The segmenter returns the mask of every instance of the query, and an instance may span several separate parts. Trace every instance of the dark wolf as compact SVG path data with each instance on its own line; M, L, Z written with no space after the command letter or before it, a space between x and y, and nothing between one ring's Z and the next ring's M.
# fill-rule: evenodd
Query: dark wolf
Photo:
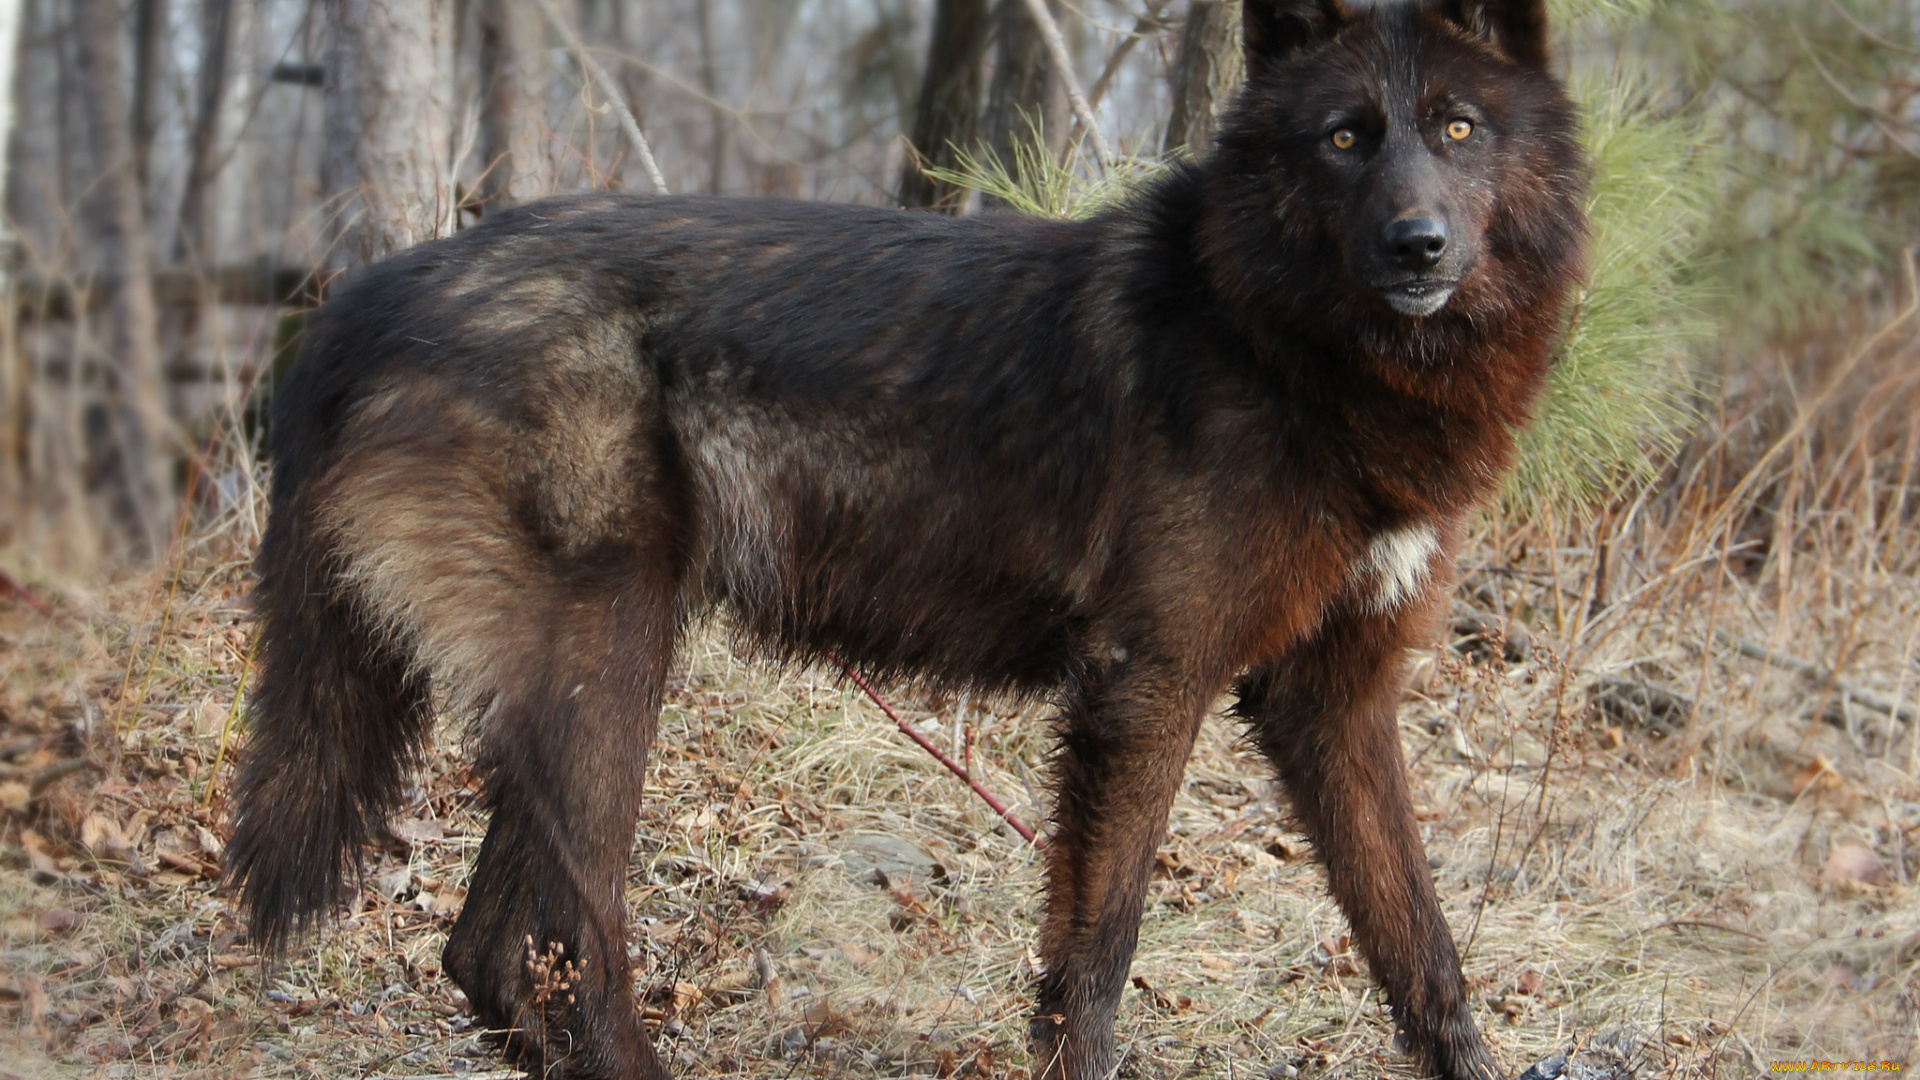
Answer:
M1428 1072L1458 1080L1499 1075L1479 1032L1416 830L1395 719L1405 649L1426 642L1447 595L1462 520L1497 484L1549 366L1583 250L1583 165L1570 104L1550 71L1542 0L1444 0L1350 9L1338 0L1246 0L1247 78L1210 153L1157 179L1124 206L1079 223L991 215L965 219L785 201L585 196L534 204L369 268L328 301L273 409L271 518L258 561L262 659L228 859L260 946L274 949L327 913L404 787L437 707L471 717L490 825L443 965L512 1057L569 1077L664 1077L634 1002L622 888L664 676L682 626L718 604L757 646L803 662L834 655L882 678L1056 700L1057 739L1031 1070L1047 1080L1102 1080L1115 1068L1113 1027L1157 846L1199 724L1221 691L1281 779L1409 1047ZM525 963L528 942L561 944L580 970L568 995L536 996Z

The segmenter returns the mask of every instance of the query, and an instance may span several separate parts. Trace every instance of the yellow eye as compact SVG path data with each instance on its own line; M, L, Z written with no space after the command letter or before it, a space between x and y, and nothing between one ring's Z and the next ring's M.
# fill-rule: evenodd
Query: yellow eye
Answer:
M1350 149L1357 143L1357 136L1351 128L1341 128L1332 133L1331 140L1334 146L1342 151Z
M1466 140L1472 133L1475 127L1470 120L1463 118L1456 118L1449 122L1446 128L1446 132L1449 138L1455 141Z

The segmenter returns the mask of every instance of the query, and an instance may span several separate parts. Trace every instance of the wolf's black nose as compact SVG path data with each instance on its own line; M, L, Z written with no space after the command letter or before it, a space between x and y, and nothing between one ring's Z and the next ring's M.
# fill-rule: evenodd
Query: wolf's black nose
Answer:
M1421 216L1393 221L1387 226L1384 236L1388 258L1398 268L1406 270L1422 270L1430 268L1439 262L1447 246L1447 231L1444 222L1433 216Z

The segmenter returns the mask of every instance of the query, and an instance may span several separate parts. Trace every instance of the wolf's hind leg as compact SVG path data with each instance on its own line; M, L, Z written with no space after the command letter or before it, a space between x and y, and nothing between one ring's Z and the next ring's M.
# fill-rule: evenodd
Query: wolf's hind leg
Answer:
M1425 1068L1445 1080L1496 1080L1500 1073L1472 1019L1458 955L1438 900L1416 825L1396 719L1407 628L1381 618L1331 620L1315 639L1278 664L1249 676L1239 685L1239 711L1254 742L1273 763L1327 870L1330 888L1352 926L1354 938L1391 1003L1397 1021Z
M660 1080L667 1075L650 1045L631 988L623 891L645 770L676 627L674 597L664 575L631 568L595 582L572 581L547 598L531 597L519 655L505 657L484 714L479 758L491 820L469 887L468 898L444 952L445 969L465 991L478 1018L501 1035L506 1054L538 1076L622 1080Z

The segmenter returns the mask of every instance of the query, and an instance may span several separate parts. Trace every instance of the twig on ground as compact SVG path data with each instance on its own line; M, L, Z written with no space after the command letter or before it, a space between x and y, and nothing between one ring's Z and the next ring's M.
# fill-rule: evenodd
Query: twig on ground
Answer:
M10 767L0 766L0 780L28 779L28 799L37 799L54 783L66 777L87 769L99 770L99 766L90 760L83 758L75 758L53 763L37 771Z
M1916 709L1896 704L1842 678L1829 669L1805 660L1775 652L1764 645L1717 627L1714 632L1715 639L1746 656L1798 674L1811 682L1830 687L1838 693L1865 707L1910 724L1916 723Z
M1044 846L1033 830L1025 824L965 769L940 750L913 725L900 716L877 692L868 681L848 663L833 653L828 653L829 658L895 723L898 728L957 777L961 779L1026 841L1036 847Z
M563 17L551 0L534 0L547 20L561 36L585 74L598 86L612 108L657 192L666 195L669 190L644 134L628 106L618 85L598 62L592 58L572 24Z
M0 593L10 592L17 596L29 607L44 617L51 618L55 616L54 609L23 583L4 568L0 568Z

